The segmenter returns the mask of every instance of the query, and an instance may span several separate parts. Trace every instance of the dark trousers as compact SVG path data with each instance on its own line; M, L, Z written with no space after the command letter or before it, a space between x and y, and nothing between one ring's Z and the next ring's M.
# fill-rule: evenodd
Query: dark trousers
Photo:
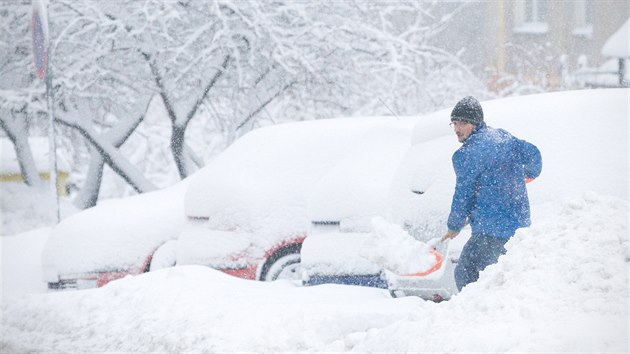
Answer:
M505 244L509 238L500 238L488 235L472 235L465 245L462 251L455 270L455 280L458 290L461 291L463 287L470 283L477 281L479 277L479 273L485 269L489 265L496 263L499 257L506 253Z

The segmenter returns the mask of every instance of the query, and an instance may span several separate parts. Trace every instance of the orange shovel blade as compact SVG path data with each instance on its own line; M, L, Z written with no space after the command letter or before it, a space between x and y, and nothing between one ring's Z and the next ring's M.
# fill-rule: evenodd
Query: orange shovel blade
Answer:
M443 262L443 258L441 254L434 249L432 249L431 252L435 258L435 262L431 267L424 271L416 273L410 274L405 274L402 276L425 276L432 273L436 271L441 267Z

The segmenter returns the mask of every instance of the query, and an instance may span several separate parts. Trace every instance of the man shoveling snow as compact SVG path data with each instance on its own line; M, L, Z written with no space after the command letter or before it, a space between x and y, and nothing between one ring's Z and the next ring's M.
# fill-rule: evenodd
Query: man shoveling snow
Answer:
M469 223L473 234L464 247L455 270L455 279L458 290L470 283L478 280L480 274L488 265L496 263L499 257L507 252L504 245L515 233L516 229L530 226L530 209L526 186L526 182L539 176L542 168L541 154L537 147L526 141L514 137L505 130L491 128L485 124L482 107L474 97L468 96L458 102L451 113L451 124L458 139L462 146L453 154L452 161L456 176L456 185L448 221L448 232L442 237L443 241L456 237L464 226Z
M465 244L454 271L457 290L461 291L463 287L479 278L479 273L489 265L496 263L499 257L507 252L504 245L517 229L530 225L529 203L525 184L539 176L542 168L541 154L537 147L528 142L514 137L505 130L488 127L483 120L483 111L481 105L474 97L468 96L458 102L451 114L451 124L459 142L463 144L454 154L452 160L457 180L448 221L448 230L440 241L445 242L457 236L463 227L470 223L472 234L470 240ZM425 276L441 268L442 255L428 245L416 240L398 226L390 224L381 218L373 220L373 236L366 244L367 248L361 253L364 257L398 275Z

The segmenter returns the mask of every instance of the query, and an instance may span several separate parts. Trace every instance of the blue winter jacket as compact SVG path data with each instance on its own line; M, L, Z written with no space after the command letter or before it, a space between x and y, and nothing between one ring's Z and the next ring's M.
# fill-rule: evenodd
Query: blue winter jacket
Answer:
M456 185L448 221L449 230L460 231L469 221L473 234L483 234L507 239L513 235L517 228L529 226L531 222L528 196L525 184L525 178L537 178L542 170L541 155L537 147L532 144L514 137L505 130L490 128L483 121L454 154L452 160L456 176Z

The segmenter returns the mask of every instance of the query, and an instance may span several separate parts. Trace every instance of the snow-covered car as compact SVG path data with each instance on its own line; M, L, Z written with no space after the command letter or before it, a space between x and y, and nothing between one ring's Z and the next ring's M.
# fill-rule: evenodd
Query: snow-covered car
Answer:
M307 201L315 183L357 145L364 132L392 118L386 117L372 117L323 120L284 124L257 129L239 139L201 171L169 188L126 198L104 201L98 205L67 218L54 228L43 252L44 279L51 289L98 287L118 278L179 264L204 264L242 278L271 280L293 274L299 277L300 248L308 230Z
M185 220L183 213L183 196L190 180L186 179L168 188L126 198L106 200L96 206L73 215L63 220L54 228L44 248L42 257L43 277L50 289L81 288L99 287L113 280L118 279L130 274L138 274L148 271L152 266L152 258L155 250L169 240L176 238L184 224Z
M314 188L310 198L308 214L311 226L302 250L302 275L305 286L332 283L370 286L386 288L387 284L382 273L382 268L360 255L360 249L371 231L371 219L376 216L386 215L390 209L389 204L390 187L393 175L410 145L410 136L414 125L421 124L415 119L404 117L399 119L395 118L365 133L352 151L323 177Z
M470 229L465 227L460 236L446 244L436 244L443 261L440 268L424 276L405 276L382 269L363 258L362 249L373 230L367 221L376 216L384 216L392 223L401 226L418 240L433 244L445 231L455 179L451 164L451 155L460 146L449 126L450 108L417 119L406 148L393 148L388 151L360 148L347 159L354 163L341 164L319 183L311 203L312 229L302 248L302 264L306 284L317 284L327 282L364 285L388 288L393 296L416 295L429 299L445 299L457 292L453 277L454 266L463 245L470 236ZM543 156L543 171L538 180L528 184L530 200L538 206L565 197L570 190L592 190L597 193L612 194L627 190L625 176L617 172L628 163L619 152L628 149L624 136L628 122L627 89L610 89L552 93L482 102L486 121L491 126L506 129L518 137L528 140L538 146ZM532 209L532 219L535 224L539 210ZM583 173L594 169L601 173ZM372 183L365 182L376 175ZM362 145L368 146L369 138Z
M443 145L442 138L449 134L448 118L431 116L414 119L405 119L393 122L367 133L352 153L325 176L316 187L310 202L309 216L312 222L311 229L302 249L302 266L304 285L316 285L326 283L334 283L389 288L388 271L365 256L365 250L374 232L373 219L379 217L394 219L418 240L427 241L441 230L446 203L441 203L435 196L446 196L450 193L452 181L446 180L438 187L428 190L426 183L443 172L450 159L447 154L457 148L457 142L452 139L444 140L447 146L441 146L442 150L434 149L436 142ZM407 202L409 198L418 199L424 202L415 218L410 220L402 219L393 213L401 209L400 203ZM422 132L421 140L430 145L420 155L420 159L410 163L408 155L412 147L412 136L416 132ZM445 274L444 269L452 267L452 258L443 263L441 252L433 264L439 263L445 267L435 268L430 278L427 274L422 279L436 278L436 274ZM400 169L407 171L411 169L415 175L406 184L400 179ZM442 298L448 297L450 289L421 296L431 298L438 293ZM408 205L404 208L414 208L418 212L418 206ZM441 245L437 250L446 253ZM403 195L398 193L402 185ZM447 163L441 163L443 157Z
M357 118L333 119L285 124L258 129L244 136L212 162L211 166L199 172L186 193L185 210L188 223L179 236L171 254L172 264L203 264L246 279L273 280L280 278L300 279L301 275L299 269L301 247L309 229L308 202L316 184L355 149L365 132L392 118Z

